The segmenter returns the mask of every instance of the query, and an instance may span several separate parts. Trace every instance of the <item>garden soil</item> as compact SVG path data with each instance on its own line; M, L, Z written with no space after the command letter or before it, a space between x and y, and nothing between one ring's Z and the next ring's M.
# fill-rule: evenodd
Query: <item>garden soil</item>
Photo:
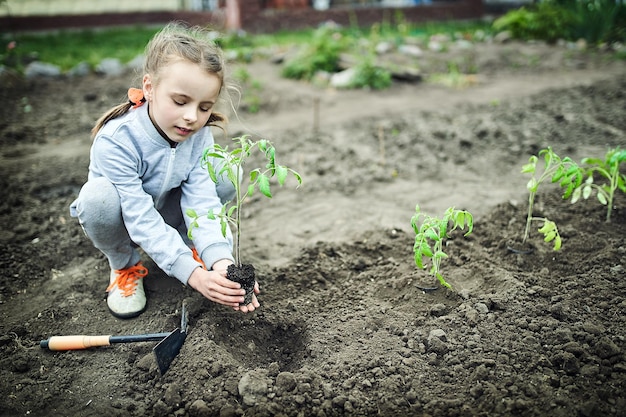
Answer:
M216 131L217 142L228 144L230 137L246 133L274 141L279 162L297 170L305 180L299 189L291 179L282 187L274 186L272 200L255 194L243 211L243 262L254 264L261 289L260 309L246 315L210 302L165 274L146 256L148 308L138 319L118 320L107 311L105 295L109 272L105 258L93 247L67 209L87 177L91 125L107 109L124 98L127 87L138 86L134 76L18 80L7 77L3 80L0 131L0 220L0 416L458 416L626 416L626 197L619 193L606 223L607 207L592 199L574 204L562 200L557 184L542 185L533 213L557 222L564 247L558 252L537 233L541 222L534 222L530 236L531 253L513 253L506 247L523 235L527 209L526 175L520 169L530 156L549 146L563 158L603 157L608 149L626 145L626 63L605 52L577 50L563 45L483 43L467 49L425 54L421 59L422 82L397 81L384 91L342 90L280 78L281 66L262 54L242 66L262 88L243 90L242 104L226 135ZM39 341L54 335L139 334L173 331L179 325L183 301L190 315L187 339L165 375L159 373L152 350L156 342L129 343L80 351L53 352L40 348ZM454 231L446 242L441 271L453 289L447 289L414 263L412 223L416 204L428 215L439 217L451 206L474 214L474 232ZM471 60L476 76L449 76L446 84L428 82L429 75L445 70L455 59L461 65ZM248 112L250 102L260 103L260 112Z

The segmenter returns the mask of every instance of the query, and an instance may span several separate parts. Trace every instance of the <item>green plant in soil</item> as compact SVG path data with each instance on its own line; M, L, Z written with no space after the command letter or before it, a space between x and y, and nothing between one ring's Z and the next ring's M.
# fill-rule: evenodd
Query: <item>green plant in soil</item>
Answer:
M565 188L563 198L566 199L570 197L578 186L582 183L583 175L582 169L569 157L560 158L550 147L539 151L538 156L533 155L529 158L529 162L522 167L522 173L526 173L532 176L527 184L527 188L529 192L527 218L522 243L525 243L529 236L530 229L532 222L537 221L543 222L542 226L537 230L544 236L544 242L554 242L553 250L558 251L561 247L562 241L556 223L545 217L537 217L533 215L534 202L540 185L549 180L553 183L558 182L561 187ZM543 167L538 166L538 162L542 156L544 162Z
M610 223L615 193L618 189L626 193L626 175L620 172L621 163L626 161L626 149L623 150L618 147L607 151L604 159L596 158L583 158L580 163L587 166L583 168L587 178L584 183L575 189L572 195L572 203L577 202L580 198L587 199L591 196L595 189L597 198L600 203L607 206L606 221ZM607 182L600 184L595 183L595 176L605 180Z
M340 53L345 49L345 39L341 32L329 27L320 27L314 33L310 42L303 46L297 55L288 60L285 64L282 71L282 74L285 78L311 80L317 71L336 72L339 68Z
M217 183L219 178L226 178L233 184L235 191L234 199L224 204L219 212L210 211L205 215L212 220L220 219L222 235L226 238L229 224L234 228L234 264L229 266L227 273L229 279L242 283L242 286L251 297L254 284L254 267L241 263L241 248L240 244L242 228L241 224L243 203L258 189L265 197L272 198L271 187L271 179L275 178L280 186L284 184L290 174L298 181L298 186L302 184L302 178L296 171L276 162L275 148L270 141L263 139L253 141L248 134L232 139L236 145L232 150L227 146L216 144L212 147L205 150L201 163L207 170L212 180ZM249 171L249 180L246 191L242 190L244 167L245 163L255 151L260 152L267 162L264 168L258 167ZM193 229L198 227L198 220L201 216L193 209L187 209L186 213L192 220L188 233L189 239L193 238L192 233ZM246 275L247 277L236 278L241 275ZM249 303L247 297L244 305Z
M449 238L451 232L458 228L462 230L467 226L468 229L464 236L469 235L473 229L473 215L467 211L458 210L453 207L448 208L445 212L442 218L434 217L421 212L418 204L415 209L415 214L411 219L411 225L416 234L415 238L414 249L415 262L418 268L425 269L424 258L430 258L432 263L429 273L438 279L441 284L449 289L452 286L446 281L441 273L441 261L449 256L443 250L445 239Z

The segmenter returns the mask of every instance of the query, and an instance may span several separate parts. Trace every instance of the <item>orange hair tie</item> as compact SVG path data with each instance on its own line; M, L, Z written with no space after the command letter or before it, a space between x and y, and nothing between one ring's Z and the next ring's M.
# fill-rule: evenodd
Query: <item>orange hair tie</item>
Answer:
M146 100L141 89L135 88L129 88L128 93L129 103L133 104L133 108L137 108L144 104Z

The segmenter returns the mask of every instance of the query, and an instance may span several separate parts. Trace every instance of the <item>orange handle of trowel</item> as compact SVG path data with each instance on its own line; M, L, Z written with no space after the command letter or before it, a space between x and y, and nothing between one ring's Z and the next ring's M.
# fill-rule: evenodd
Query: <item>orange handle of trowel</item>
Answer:
M110 335L100 335L96 336L80 335L71 335L69 336L54 336L46 340L40 341L40 346L43 348L47 348L54 351L76 350L87 349L93 347L106 346L110 346Z
M40 347L46 349L55 351L78 350L87 349L93 347L108 346L112 344L119 343L157 341L161 341L173 332L166 333L157 333L134 335L113 336L111 335L80 335L54 336L40 342Z

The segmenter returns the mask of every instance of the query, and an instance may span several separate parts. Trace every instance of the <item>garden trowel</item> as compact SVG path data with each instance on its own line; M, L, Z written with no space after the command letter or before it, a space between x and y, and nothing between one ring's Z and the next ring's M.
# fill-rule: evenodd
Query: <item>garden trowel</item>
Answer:
M186 339L187 333L188 314L184 302L182 308L181 326L173 331L156 345L153 349L161 375L164 375L173 360L178 354Z
M160 342L153 349L161 375L165 374L174 358L176 357L185 341L187 333L188 314L184 302L182 308L181 326L172 332L117 336L107 335L80 335L54 336L40 342L40 347L54 351L81 350L93 347L110 346L111 344L137 342L156 341Z

